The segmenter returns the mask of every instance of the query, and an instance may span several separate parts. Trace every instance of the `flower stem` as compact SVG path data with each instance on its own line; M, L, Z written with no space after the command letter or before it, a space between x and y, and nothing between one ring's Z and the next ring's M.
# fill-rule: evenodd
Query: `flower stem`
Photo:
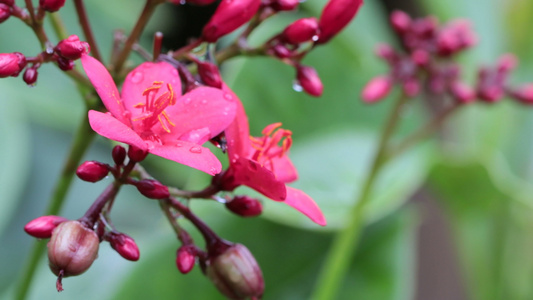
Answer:
M360 193L348 219L348 223L345 228L338 232L328 253L317 282L317 287L314 291L311 299L316 300L329 300L334 299L350 264L352 258L357 247L364 224L365 210L366 206L370 200L371 192L381 169L388 159L386 150L390 139L399 120L403 106L408 98L402 94L397 100L389 116L388 120L380 137L377 150L372 164Z
M91 48L92 53L95 58L103 63L102 57L93 34L83 1L84 0L75 0L74 2L80 25L81 25L84 35Z
M90 128L87 115L82 119L69 153L60 176L57 182L45 213L45 215L58 215L62 207L76 170L84 154L91 142L95 132ZM26 298L34 275L41 257L46 249L46 241L36 241L30 253L28 262L21 275L15 294L15 299L22 300Z

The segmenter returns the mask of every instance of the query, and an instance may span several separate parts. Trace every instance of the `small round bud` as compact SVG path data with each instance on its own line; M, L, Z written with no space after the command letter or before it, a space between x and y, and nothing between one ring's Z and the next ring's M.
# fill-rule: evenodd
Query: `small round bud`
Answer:
M163 185L159 181L151 179L144 179L139 181L135 185L141 194L148 198L155 199L165 199L171 196L167 186Z
M108 239L111 247L124 258L131 261L136 261L140 258L140 253L139 249L134 240L134 239L127 235L122 233L110 232L107 239Z
M475 100L476 94L474 90L471 87L464 83L459 81L454 81L450 86L450 90L454 98L460 103L465 103L463 104L469 103Z
M69 60L76 60L80 58L82 54L87 54L90 50L90 45L86 42L80 41L78 35L71 35L66 39L59 42L55 48L57 54Z
M245 217L252 217L260 215L262 211L262 206L261 202L257 199L246 196L236 196L230 201L225 204L226 208L236 214Z
M323 85L318 74L314 68L312 67L299 65L297 68L297 81L304 91L310 95L317 97L321 95L323 91Z
M373 103L378 101L382 99L387 96L390 91L392 87L392 81L390 77L386 76L379 76L372 79L367 83L363 89L361 96L362 100L367 103Z
M25 56L20 53L17 52L13 53L0 53L0 78L18 75L26 65L26 61Z
M50 215L48 216L42 216L31 221L24 226L25 232L34 237L42 239L47 238L51 238L52 232L57 226L63 222L68 221L68 219L58 216Z
M11 15L12 11L11 7L6 4L0 3L0 23L2 23L8 19Z
M404 81L402 86L403 90L403 91L407 97L413 97L417 95L419 93L420 89L420 84L416 78L410 78Z
M375 54L379 57L387 61L391 62L397 59L399 57L398 56L395 51L391 46L387 44L382 43L377 46L375 50Z
M100 162L94 161L86 161L79 166L76 172L77 176L82 180L90 182L96 182L101 180L107 176L109 172L109 167L105 164Z
M316 18L310 17L312 18L305 18L297 20L289 25L285 28L281 35L282 39L288 43L296 45L302 43L310 41L314 39L318 38L318 22Z
M203 82L208 86L214 87L219 89L222 88L222 79L220 73L220 72L217 66L211 63L207 62L197 62L198 72L199 75Z
M99 239L96 233L92 230L87 228L78 221L68 221L60 224L53 230L51 238L48 244L48 255L50 268L54 274L59 276L61 273L63 277L78 275L86 271L97 257L99 246Z
M392 27L395 31L399 33L403 33L407 32L410 28L412 21L411 17L409 15L402 11L398 10L391 12L390 18L390 22Z
M319 38L316 42L316 44L323 44L327 42L344 28L355 16L360 7L363 4L363 0L329 0L325 6L320 17L319 23L320 33Z
M39 0L39 2L40 8L44 10L49 12L53 12L57 11L65 5L66 0Z
M193 245L183 245L177 250L176 257L176 265L178 269L182 274L186 274L190 272L193 268L195 264L196 256L196 247Z
M529 104L529 105L533 104L533 85L532 83L528 83L516 89L514 89L510 92L510 96L521 102L525 104Z
M26 84L30 85L34 85L37 80L38 74L37 68L33 67L28 67L25 71L23 75L23 79Z
M5 4L11 7L12 6L16 3L15 2L14 0L0 0L0 3Z
M112 157L116 165L119 165L117 166L123 165L126 156L126 152L125 148L119 145L118 145L114 147L112 151Z
M241 0L237 1L233 0L222 0L211 18L204 28L203 27L202 36L203 40L212 43L216 42L221 37L232 32L246 23L253 17L259 8L262 0Z
M248 249L243 244L234 244L223 253L218 256L207 261L206 275L212 281L222 294L232 299L259 298L262 296L264 289L264 282L261 270L255 259Z
M300 0L273 0L269 5L271 8L277 11L288 11L293 10L297 8L300 2Z
M75 65L73 61L60 56L58 57L57 58L57 63L59 68L63 71L68 71L73 69Z
M498 72L502 73L506 73L512 70L517 66L518 62L518 60L516 56L512 54L508 53L503 55L498 59L497 68L498 68Z
M290 57L292 55L292 51L289 49L284 45L280 44L277 44L271 48L270 51L277 57L282 59Z
M148 152L135 146L130 145L128 149L127 156L128 154L129 159L136 162L140 162L144 160L148 154Z

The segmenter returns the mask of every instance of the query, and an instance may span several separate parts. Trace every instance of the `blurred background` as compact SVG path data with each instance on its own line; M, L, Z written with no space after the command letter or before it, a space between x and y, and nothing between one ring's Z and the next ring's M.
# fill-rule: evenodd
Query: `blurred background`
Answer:
M316 67L325 87L323 97L315 98L293 90L294 69L267 58L235 58L223 66L224 78L242 100L249 115L251 132L256 135L269 123L280 122L294 133L291 156L300 173L300 179L293 186L303 190L314 198L326 215L328 226L321 228L284 205L265 199L262 217L247 220L233 215L215 202L193 201L191 208L224 239L247 245L262 267L266 283L265 299L308 299L332 237L348 218L372 157L377 137L392 102L387 99L375 105L363 105L358 94L369 79L386 71L386 66L372 52L380 41L398 45L388 25L388 12L400 8L415 17L434 15L443 23L456 18L468 18L479 38L478 45L459 58L467 82L474 82L477 67L495 62L502 53L515 53L521 61L511 80L517 83L533 81L533 39L531 33L533 18L533 2L526 0L433 0L367 1L353 23L327 45L315 49L302 63ZM388 165L380 177L367 213L369 222L338 299L533 299L533 217L533 184L533 109L510 101L503 101L494 105L472 104L451 118L437 138L425 142ZM0 299L11 299L15 282L21 273L34 239L24 233L22 226L43 213L79 120L84 112L83 104L70 80L52 65L45 65L39 69L38 85L30 88L19 77L0 80L0 231ZM179 273L175 265L175 254L179 244L156 203L146 199L127 186L121 191L111 215L117 229L133 237L141 250L141 259L135 263L124 260L105 243L101 245L98 259L85 274L63 280L65 291L57 294L54 277L43 257L29 295L33 299L224 299L196 267L188 276ZM175 49L197 34L215 7L174 6L166 4L159 7L141 42L149 49L154 31L163 31L167 50ZM142 1L112 0L93 0L86 3L100 46L109 57L114 29L121 28L128 32L142 9ZM152 156L144 165L154 176L166 184L188 189L203 188L210 178L200 172ZM29 57L41 51L33 32L13 17L0 26L0 52L22 52ZM74 220L81 216L111 179L93 185L76 179L61 215ZM281 14L262 25L252 37L259 43L298 18L318 15L327 0L307 0L296 13ZM407 132L422 125L431 114L423 101L414 101L403 116L401 132ZM111 163L111 142L98 137L84 158ZM60 12L70 34L82 36L71 1Z

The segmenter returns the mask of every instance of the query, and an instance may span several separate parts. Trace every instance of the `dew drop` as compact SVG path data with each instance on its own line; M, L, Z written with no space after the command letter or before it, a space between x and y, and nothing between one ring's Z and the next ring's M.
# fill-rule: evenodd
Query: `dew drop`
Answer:
M295 80L293 83L293 90L295 90L297 92L301 92L303 91L303 87L301 85L299 81Z
M135 71L132 75L130 79L132 83L137 84L135 83L140 83L143 79L144 78L144 74L143 73L139 71Z
M225 93L224 95L224 99L226 99L228 101L233 101L233 96L229 93Z
M183 147L183 143L179 142L178 143L177 142L175 146L178 147Z
M192 147L188 150L192 153L198 154L202 153L202 148L199 146L194 146Z
M316 41L314 42L318 41L319 37L318 35L314 35L312 38L312 41Z

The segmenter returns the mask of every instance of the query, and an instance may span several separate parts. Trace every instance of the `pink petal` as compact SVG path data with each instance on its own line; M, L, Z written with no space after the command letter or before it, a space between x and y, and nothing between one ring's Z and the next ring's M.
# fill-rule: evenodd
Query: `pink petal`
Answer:
M277 180L285 183L289 183L294 181L298 178L298 174L296 169L287 155L283 155L282 157L275 157L271 160L273 164L272 168ZM270 166L268 162L265 162L265 165Z
M311 197L304 193L303 191L287 186L287 196L284 202L285 203L290 206L297 210L311 219L311 220L319 225L324 226L327 224L326 220L323 214L318 206Z
M154 82L160 82L161 87L155 96L156 98L162 94L168 91L167 84L171 85L174 94L177 100L181 92L181 81L177 70L171 64L164 62L154 63L150 62L146 62L139 65L126 76L122 89L122 97L125 106L132 114L132 118L134 118L141 112L141 108L134 108L133 106L137 104L146 102L146 97L142 95L145 90L153 86Z
M222 168L221 164L214 154L207 148L205 148L195 143L184 141L177 141L171 144L167 143L163 145L155 143L151 145L148 151L153 154L166 158L191 167L212 175L214 175L220 172Z
M228 155L230 159L237 157L247 157L250 151L251 147L249 130L248 119L243 106L241 102L231 89L224 84L223 86L223 90L230 94L236 101L236 115L234 120L228 127L225 131L226 139L228 143Z
M191 131L202 129L202 131L208 130L209 134L209 138L216 136L228 127L235 117L236 103L231 96L226 97L226 93L219 89L208 87L199 87L179 98L176 104L166 109L166 113L175 126L170 128L171 132L170 134L164 131L161 125L158 123L152 127L152 131L161 136L166 136L179 139L183 136L189 135Z
M96 132L101 135L109 139L135 146L141 149L146 150L148 149L146 142L134 131L132 129L109 114L98 112L99 111L89 110L89 120L91 128Z
M285 184L277 179L271 171L252 160L241 157L230 164L234 172L234 180L236 184L245 185L261 193L272 200L279 201L283 201L286 196L286 191Z
M120 95L114 82L111 76L103 64L94 58L84 54L81 58L82 65L86 73L108 111L110 112L123 123L128 124L129 120L123 116L125 109L121 100Z

